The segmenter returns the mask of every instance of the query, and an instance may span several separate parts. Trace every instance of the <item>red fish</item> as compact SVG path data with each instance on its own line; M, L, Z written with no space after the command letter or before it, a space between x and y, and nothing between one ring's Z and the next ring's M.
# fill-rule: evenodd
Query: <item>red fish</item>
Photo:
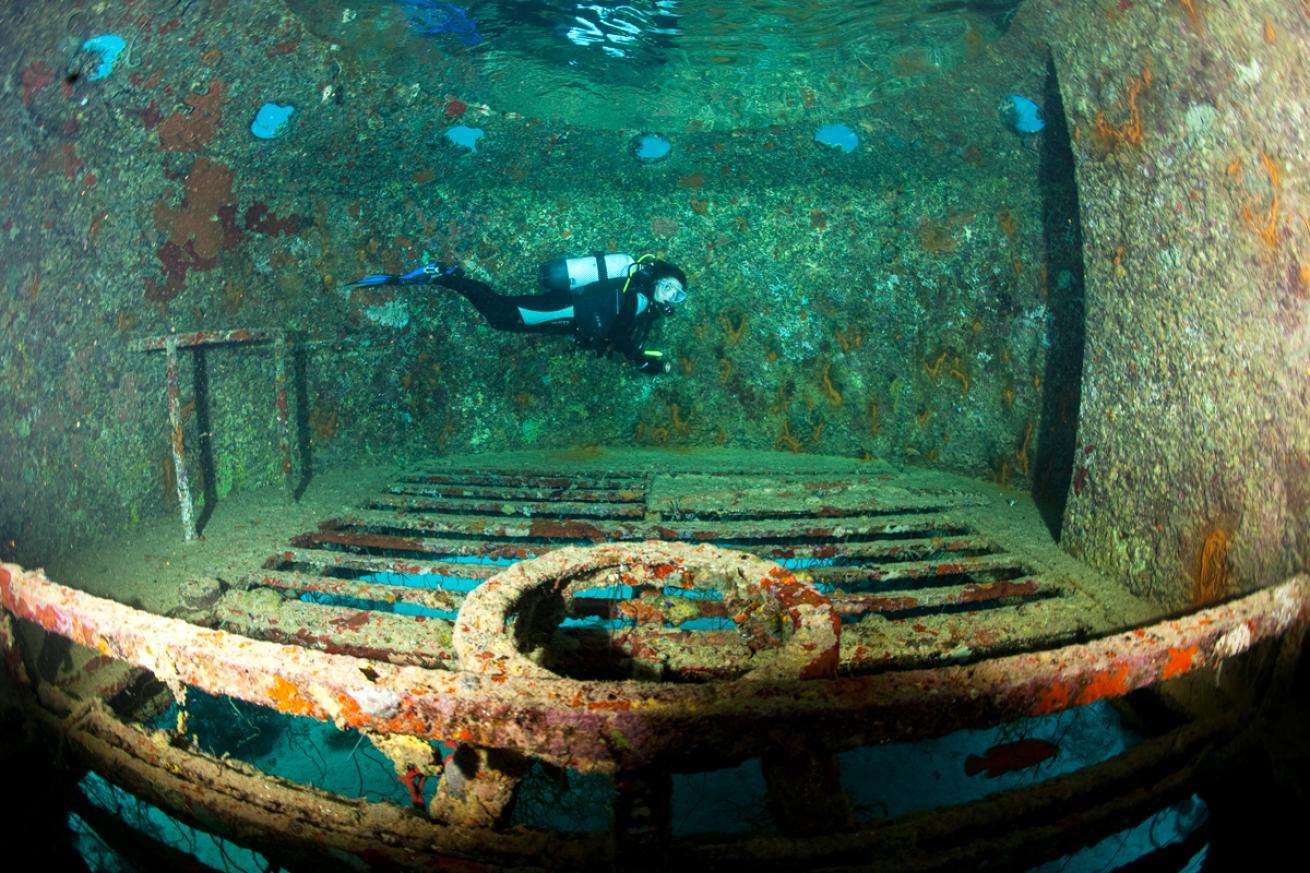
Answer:
M965 762L965 773L971 777L985 770L988 778L995 778L1001 774L1015 771L1034 766L1056 756L1059 750L1058 745L1039 739L1027 739L991 747L984 756L969 755Z

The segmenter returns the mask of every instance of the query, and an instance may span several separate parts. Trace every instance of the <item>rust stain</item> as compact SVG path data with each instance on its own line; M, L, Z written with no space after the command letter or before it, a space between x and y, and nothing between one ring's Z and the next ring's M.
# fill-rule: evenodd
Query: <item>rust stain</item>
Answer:
M1198 645L1194 644L1186 647L1170 648L1167 653L1168 659L1163 669L1162 678L1168 680L1184 674L1191 670L1194 658L1198 650Z
M1131 671L1128 666L1121 666L1116 669L1099 671L1094 674L1089 682L1079 693L1076 701L1077 705L1086 705L1107 697L1123 696L1131 689L1129 681Z
M313 704L303 696L297 686L280 676L275 676L267 693L277 709L282 712L295 715L308 716L316 716L316 710Z
M1045 715L1061 711L1069 707L1074 689L1068 684L1057 681L1053 681L1038 688L1037 696L1030 710L1031 715Z

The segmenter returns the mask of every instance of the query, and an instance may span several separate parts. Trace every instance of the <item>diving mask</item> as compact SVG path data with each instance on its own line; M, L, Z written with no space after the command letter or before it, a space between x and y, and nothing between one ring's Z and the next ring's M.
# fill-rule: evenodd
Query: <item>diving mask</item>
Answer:
M654 287L654 300L658 303L669 305L678 304L684 301L686 297L686 293L681 283L675 277L665 276L656 280Z

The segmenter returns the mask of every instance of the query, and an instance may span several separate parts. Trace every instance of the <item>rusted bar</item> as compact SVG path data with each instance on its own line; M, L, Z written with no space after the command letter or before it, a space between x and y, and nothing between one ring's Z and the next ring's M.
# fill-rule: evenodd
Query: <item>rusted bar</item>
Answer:
M475 748L461 743L445 766L435 794L429 806L429 814L433 820L472 828L492 828L505 823L518 786L531 761L518 754L505 750Z
M643 491L646 487L646 477L620 474L599 476L588 474L569 476L554 474L534 474L510 471L500 472L480 468L472 469L455 469L436 472L417 471L399 477L401 482L499 487L556 488L578 488L590 490L631 489Z
M391 573L416 576L431 575L474 580L490 578L504 568L498 565L441 561L428 561L357 555L345 552L316 549L286 549L277 553L265 566L269 569L281 569L289 565L302 566L321 574L331 570L339 570L360 573Z
M1041 597L1059 596L1061 588L1037 578L1020 579L985 583L972 583L962 586L885 592L876 594L836 592L830 595L836 610L843 615L856 615L873 612L886 613L899 613L907 610L924 609L971 604L986 604L1001 600L1020 599L1029 600Z
M171 446L177 492L185 541L194 541L197 536L193 505L184 450L184 431L181 411L179 377L178 342L175 336L165 338L168 416L172 431Z
M592 681L498 672L477 652L463 652L460 670L444 673L260 642L149 614L49 582L41 573L5 564L0 570L0 599L6 609L80 643L153 671L162 681L186 683L276 709L369 730L469 742L481 747L508 748L583 770L633 769L659 762L670 764L749 757L769 752L777 735L795 736L829 752L880 741L903 741L1054 712L1117 696L1235 657L1260 640L1278 637L1310 613L1310 576L1299 575L1280 585L1174 619L1055 650L1021 653L958 666L812 680L764 678L705 684Z
M497 542L474 540L448 540L343 531L324 530L292 537L292 544L303 549L311 549L327 545L362 551L385 551L450 556L475 556L487 559L505 559L518 560L543 554L557 546L552 544L536 543Z
M832 753L803 748L798 750L782 749L761 757L762 771L768 787L768 803L778 830L788 834L824 834L851 829L855 823L849 796L843 791L838 763Z
M581 518L642 518L645 514L644 506L639 503L616 503L572 501L551 501L484 496L476 499L431 497L414 495L380 495L369 499L366 504L371 508L381 510L393 510L406 513L441 513L507 516L538 516Z
M180 348L219 344L239 344L271 341L278 332L272 331L248 329L235 329L223 331L200 331L189 333L168 335L131 341L129 348L134 351L152 351L165 350L170 343Z
M813 558L918 555L936 551L976 550L994 551L985 538L971 535L966 526L952 519L900 516L855 519L827 525L769 522L703 523L694 521L614 522L541 518L530 519L466 517L410 516L399 512L363 511L331 520L323 528L341 531L383 529L426 537L446 533L473 533L485 538L529 538L577 543L654 539L689 542L709 542L750 551L771 558Z
M278 330L274 335L274 355L276 426L278 435L282 470L289 497L294 497L295 485L290 437L289 412L286 365L287 351L286 332Z
M527 500L539 502L569 501L574 502L623 503L639 503L645 499L645 491L639 488L599 490L568 487L504 487L481 485L443 485L405 484L401 483L387 488L391 494L436 497L474 499L499 499L504 501Z
M614 804L615 869L640 872L669 870L667 863L672 827L672 804L673 790L671 774L665 769L645 768L635 772L621 774L616 780Z
M875 557L896 557L896 561L889 561L809 567L804 570L816 581L840 587L852 592L877 586L880 591L886 583L908 580L939 581L944 586L957 582L960 577L992 576L1010 573L1016 576L1025 574L1024 566L1017 556L1004 552L988 554L942 554L951 550L933 549L929 545L932 557L926 560L913 560L915 554L906 554L904 549L893 555L879 555Z
M374 583L288 571L264 570L242 576L242 582L248 587L267 587L285 591L324 594L336 597L387 604L398 603L408 604L436 610L456 611L464 599L464 593L434 588Z
M227 592L215 606L214 616L222 626L257 639L354 657L427 668L439 668L453 666L455 654L451 641L451 623L439 618L409 616L323 604L312 604L282 599L280 594L273 595L281 602L274 607L260 592Z

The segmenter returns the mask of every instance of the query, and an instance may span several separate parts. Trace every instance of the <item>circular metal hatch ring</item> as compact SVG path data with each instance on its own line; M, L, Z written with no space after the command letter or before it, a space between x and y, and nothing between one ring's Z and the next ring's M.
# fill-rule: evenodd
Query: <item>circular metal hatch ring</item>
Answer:
M510 567L472 591L461 608L453 638L461 670L482 674L544 679L564 678L535 662L528 653L552 633L577 592L609 584L664 590L672 588L717 593L751 656L741 680L775 680L835 677L839 654L841 619L826 596L776 563L752 555L705 544L651 541L643 543L615 543L589 547L567 547ZM704 658L713 660L713 647L705 647Z

